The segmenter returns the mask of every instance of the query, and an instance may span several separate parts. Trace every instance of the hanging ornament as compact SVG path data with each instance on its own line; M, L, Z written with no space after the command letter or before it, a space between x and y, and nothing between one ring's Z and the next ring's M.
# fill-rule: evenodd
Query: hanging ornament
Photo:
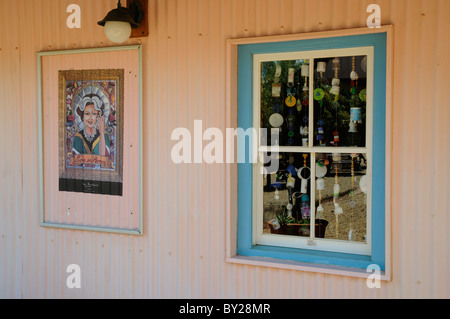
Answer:
M314 93L314 99L318 101L320 101L324 98L325 94L323 90L320 88L316 88L313 93Z
M350 202L349 204L351 208L350 221L350 228L348 238L350 240L352 240L353 229L352 227L353 223L354 209L356 206L355 196L355 192L354 187L355 189L354 181L355 183L354 172L354 159L359 155L356 153L352 153L351 156L351 189L349 194L350 198Z
M294 93L291 93L290 89L287 89L287 96L285 100L285 104L289 107L292 107L296 105L296 101L297 101L294 95Z
M288 192L288 199L291 204L293 201L293 191L295 187L296 180L295 176L297 176L297 170L291 162L290 164L286 170L288 174L287 179L286 185Z
M316 184L316 188L319 192L319 204L316 210L318 214L317 217L321 216L321 215L324 211L324 209L321 202L322 202L322 192L325 188L325 182L324 178L327 172L327 170L328 160L318 160L316 164L316 178L317 176Z
M271 181L272 180L274 181L269 185L275 189L275 195L274 195L276 200L280 199L279 198L279 191L278 191L281 187L282 185L281 176L282 175L277 172L278 173L274 174L275 176L275 178L271 177Z
M326 71L327 67L327 63L322 61L318 61L320 62L317 62L317 66L316 70L318 74L319 72L319 77L318 81L317 86L321 88L325 88L329 84L327 80L323 75Z
M321 73L319 74L324 74L322 73L326 72L326 62L320 61L322 62L318 62L317 65L317 72Z
M320 76L319 83L317 84L321 87L319 87L314 90L313 95L314 100L318 101L319 105L319 119L317 123L317 129L316 140L318 141L320 146L324 145L323 141L324 139L324 122L323 117L324 119L323 103L323 99L325 95L325 94L322 88L321 89L323 82L323 74L326 70L326 63L324 62L318 62L317 65L317 72L319 72Z
M361 123L361 108L359 107L352 107L350 110L350 114L352 118L352 121L356 123Z
M340 59L336 57L336 58L333 59L334 77L332 80L332 87L330 90L330 94L332 94L338 96L340 92L340 80L338 75L339 73Z
M286 118L287 126L287 131L288 137L287 144L290 145L294 145L295 141L294 136L295 138L295 132L294 134L295 128L296 118L294 114L292 109L289 110L289 114Z
M272 85L272 97L274 97L279 98L281 95L281 85L280 81L281 71L281 65L277 63L276 66L275 74L274 78L274 82Z
M359 96L360 100L364 102L366 101L366 89L364 89L360 91Z
M307 167L306 158L307 160L308 154L303 154L304 160L303 167L298 170L297 174L298 176L301 180L301 186L300 191L302 194L307 193L308 180L311 178L311 172L309 167Z
M334 145L337 146L337 145L340 140L339 133L336 129L333 133L333 137Z
M303 114L302 120L300 126L300 131L302 146L308 146L309 142L308 138L309 132L308 125L309 119L308 115L309 97L309 88L308 84L309 70L309 64L308 60L305 60L305 64L302 65L301 68L300 76L304 78L304 83L303 85L301 97L298 99L301 100L301 105L298 105L297 110ZM300 88L300 80L299 82L299 90Z
M333 137L333 142L334 146L338 146L339 141L338 122L339 97L340 89L339 84L340 86L340 81L338 76L340 61L337 57L333 59L334 71L334 77L332 81L332 88L330 89L330 93L335 95L334 99L333 104L332 104L335 110L335 130L333 133L334 139Z
M291 109L289 112L289 115L286 117L287 125L288 130L293 131L295 127L295 122L296 118Z
M359 77L356 71L356 65L355 67L356 58L354 55L352 58L352 70L350 74L350 78L352 81L356 81L356 85L357 87L357 82Z
M317 65L317 71L320 75L317 85L318 86L314 91L314 99L318 101L321 101L324 97L325 95L323 89L325 82L326 82L323 76L323 73L326 72L326 62L318 62Z
M339 217L343 212L343 210L339 203L340 190L340 186L338 180L338 163L341 159L341 155L337 153L333 153L333 161L335 165L335 183L333 189L333 198L334 208L335 206L334 212L336 219L336 238L338 238L339 228Z
M350 114L349 131L347 132L353 133L357 133L357 125L361 120L361 109L358 105L356 93L356 90L358 82L358 75L356 71L356 58L354 55L352 58L352 70L350 74L351 82L351 89L350 110Z
M361 60L361 69L364 70L362 71L366 73L367 71L367 56L363 56L365 57Z
M281 111L281 104L279 100L280 99L275 99L273 103L272 104L272 113L280 113Z
M295 178L291 175L293 174L289 174L288 178L287 179L286 186L288 190L289 201L292 201L292 191L295 186Z
M296 105L296 101L297 101L295 97L294 98L293 94L289 93L290 94L286 97L285 102L285 103L288 107L292 107Z
M321 159L317 161L316 166L316 177L321 178L323 178L326 174L328 171L327 166L329 163L330 162L326 159Z
M302 105L306 107L309 105L309 89L306 83L304 84L302 91Z
M324 124L324 120L320 119L319 120L317 123L317 125L318 125L316 138L319 143L319 146L324 146L324 141L323 143L324 137L324 127L323 129Z
M279 145L279 139L281 131L281 125L282 127L284 121L283 116L279 113L273 113L269 118L269 123L272 127L271 128L271 144L274 145Z
M270 125L274 128L280 128L283 124L284 120L281 114L279 113L274 113L269 117L269 121Z
M363 175L360 179L359 182L359 186L362 192L367 196L367 187L368 187L367 182L367 175ZM367 238L367 234L364 235L364 239L366 242ZM367 197L365 199L366 203L367 201Z
M288 78L287 85L288 87L287 92L287 96L285 100L285 103L288 108L288 115L286 116L287 132L287 145L291 146L295 144L295 135L296 117L294 114L294 110L293 106L297 105L297 100L295 97L295 93L296 89L294 88L295 72L295 68L289 68L288 73Z
M277 200L280 198L279 195L279 193L278 188L275 188L275 190L274 199Z
M309 129L307 125L307 123L303 123L305 124L300 127L300 132L302 139L302 146L308 146L308 139Z
M317 123L317 132L316 139L319 143L320 146L324 146L323 139L324 141L324 125L325 123L323 117L324 119L323 100L323 90L319 89L315 89L321 91L317 92L318 94L318 98L321 97L320 99L317 99L315 94L315 99L318 100L319 104L319 116L318 114L319 119Z
M300 168L297 173L298 177L301 179L301 183L300 192L302 194L301 199L301 207L300 209L302 218L305 219L309 219L310 217L309 195L308 194L308 181L311 177L311 171L309 167L307 165L307 160L308 154L303 154L304 161L303 162L303 167Z
M282 101L280 100L281 94L281 87L280 78L282 69L280 64L276 62L275 69L274 83L272 83L272 96L273 100L272 107L272 114L269 118L269 123L272 127L271 128L271 145L279 145L279 140L281 131L281 127L284 121L283 117L281 114L281 107Z
M309 219L310 217L309 199L309 197L307 194L303 194L301 197L301 214L303 219Z
M354 120L354 116L355 115L351 114L350 115L349 129L348 132L351 133L355 133L359 132L357 130L356 124Z
M291 217L292 217L292 211L293 205L290 203L289 202L286 206L288 216Z
M309 117L306 115L303 117L303 124L301 127L300 131L302 138L302 146L308 146L308 136L309 132L308 125ZM309 100L309 91L308 87L304 85L303 90L302 103L304 112L307 114L308 110ZM305 84L306 85L306 81Z
M305 77L309 77L309 63L308 65L309 61L307 60L305 60L305 65L304 63L301 67L301 76L307 78Z
M302 103L301 99L297 99L297 102L296 107L298 112L301 112L302 108Z
M306 107L307 106L309 105L309 89L308 84L309 70L309 66L308 64L304 64L301 68L301 76L304 77L304 83L302 91L303 91L302 98L302 105Z
M337 95L335 96L339 95L340 91L340 79L333 79L332 82L332 88L330 90L330 94Z
M294 86L294 81L295 69L293 68L289 68L288 71L288 78L287 85L290 89L291 88Z
M272 97L277 97L278 99L281 95L281 83L277 82L274 82L272 85Z
M352 223L350 223L350 228L348 236L348 240L351 241L352 239L353 232Z

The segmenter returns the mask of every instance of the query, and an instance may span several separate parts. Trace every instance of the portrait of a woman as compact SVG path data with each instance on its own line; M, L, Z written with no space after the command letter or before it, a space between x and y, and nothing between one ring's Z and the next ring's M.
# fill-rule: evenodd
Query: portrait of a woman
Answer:
M92 155L109 156L110 151L109 146L110 141L108 135L105 131L105 117L103 113L104 106L101 99L98 96L90 94L92 95L85 96L76 111L83 123L82 128L74 137L72 150L75 155L87 154Z

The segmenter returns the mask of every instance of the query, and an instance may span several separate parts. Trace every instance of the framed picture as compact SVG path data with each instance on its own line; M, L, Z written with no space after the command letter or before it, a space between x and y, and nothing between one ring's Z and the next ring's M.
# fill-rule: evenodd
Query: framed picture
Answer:
M86 49L38 52L39 134L40 168L40 220L41 226L132 234L142 234L142 76L142 62L141 45Z

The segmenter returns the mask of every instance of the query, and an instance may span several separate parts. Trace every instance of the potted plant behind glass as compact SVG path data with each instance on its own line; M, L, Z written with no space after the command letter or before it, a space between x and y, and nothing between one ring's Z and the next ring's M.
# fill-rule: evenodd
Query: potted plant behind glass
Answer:
M293 218L292 217L288 215L286 206L284 204L280 213L277 213L276 218L269 221L268 224L272 234L288 234L289 230L289 228L288 224L292 222Z
M310 226L311 222L310 218L305 218L298 220L291 216L287 212L287 208L283 204L281 212L277 214L277 218L273 219L268 222L269 227L272 234L280 234L300 236L310 236ZM315 238L325 238L325 231L328 224L328 221L321 219L315 219Z
M325 238L325 231L328 224L328 221L321 219L316 219L315 222L315 238ZM310 236L310 219L303 219L303 220L299 222L302 224L300 231L300 235L303 236Z

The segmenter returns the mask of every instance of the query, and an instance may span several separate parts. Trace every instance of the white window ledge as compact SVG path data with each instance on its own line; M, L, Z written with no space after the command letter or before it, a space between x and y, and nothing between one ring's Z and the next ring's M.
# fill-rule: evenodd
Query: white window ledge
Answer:
M318 264L314 264L295 261L275 259L276 258L242 256L236 255L226 259L227 262L231 263L256 266L277 268L282 269L302 271L333 275L338 275L350 277L368 278L373 272L369 270L345 267L333 265ZM380 271L380 275L379 279L385 281L390 281L392 276L384 271Z

